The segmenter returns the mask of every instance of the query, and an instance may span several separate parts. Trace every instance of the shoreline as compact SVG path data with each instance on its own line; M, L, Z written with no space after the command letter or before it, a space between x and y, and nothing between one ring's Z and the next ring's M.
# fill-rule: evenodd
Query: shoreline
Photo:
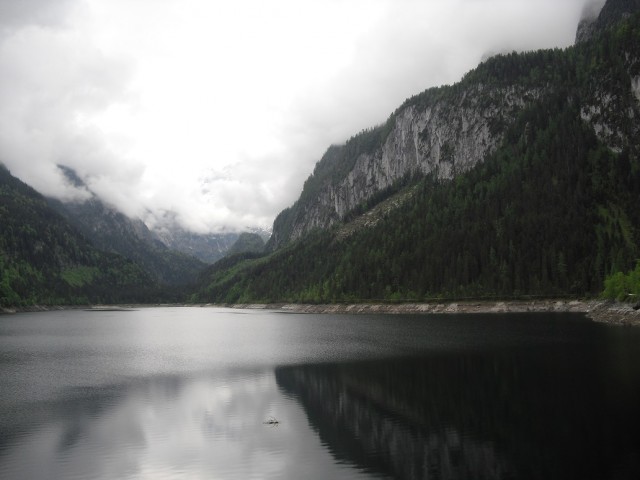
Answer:
M640 310L634 310L631 304L605 300L512 300L500 301L470 300L457 302L407 303L392 304L376 303L332 304L306 304L284 303L258 304L136 304L55 306L35 306L5 309L0 309L0 315L14 313L65 310L69 309L95 311L127 311L138 308L153 307L198 307L203 308L212 307L257 310L273 310L289 313L332 314L481 314L508 313L583 313L593 321L613 325L621 325L640 326Z
M229 308L276 310L289 313L341 314L483 314L506 313L583 313L592 321L614 325L623 325L640 326L640 310L634 310L631 304L605 300L542 300L520 301L516 300L498 301L480 301L445 302L439 303L413 303L391 304L365 303L343 304L293 304L289 303L267 304L224 304L220 305L208 304L203 306L213 306Z

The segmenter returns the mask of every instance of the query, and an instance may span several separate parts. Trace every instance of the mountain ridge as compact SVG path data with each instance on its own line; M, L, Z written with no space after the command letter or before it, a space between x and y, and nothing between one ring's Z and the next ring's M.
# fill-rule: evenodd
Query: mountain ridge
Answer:
M355 135L343 145L334 145L329 148L305 183L299 199L276 217L268 247L272 251L316 228L327 228L344 219L347 214L383 190L391 188L407 176L434 173L440 178L450 178L471 168L495 150L508 127L525 107L552 93L559 69L549 70L546 66L566 57L562 51L557 49L495 56L490 58L468 73L455 85L431 88L406 100L383 124ZM591 124L601 140L619 151L640 133L637 121L632 132L620 132L612 125L619 110L630 108L638 116L638 105L626 106L624 95L600 98L597 91L593 91L582 112L583 119ZM609 0L602 9L598 18L606 18L594 28L593 35L606 30L617 19L626 19L628 10L640 8L637 1ZM640 100L640 75L637 71L638 61L634 55L623 67L630 75L633 94ZM505 59L519 55L523 61L517 62L519 66L505 74Z

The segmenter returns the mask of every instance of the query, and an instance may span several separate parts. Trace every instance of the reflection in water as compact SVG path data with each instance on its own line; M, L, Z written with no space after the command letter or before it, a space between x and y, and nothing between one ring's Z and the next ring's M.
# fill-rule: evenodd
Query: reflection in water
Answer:
M218 478L331 479L381 478L498 479L640 479L640 330L598 327L579 316L555 317L546 316L333 316L261 314L233 315L218 309L149 309L118 316L116 312L66 312L26 315L0 319L0 479ZM276 427L264 423L271 415L280 422Z
M286 367L276 369L277 381L282 390L300 400L315 430L336 458L356 464L369 471L382 473L397 478L484 479L519 478L563 479L572 478L640 478L640 441L637 434L640 423L637 411L640 399L639 384L624 392L595 364L584 364L585 357L597 362L597 357L580 355L576 348L565 346L535 352L472 353L344 364ZM639 378L637 368L633 378Z
M271 371L257 372L230 372L209 377L192 378L162 377L120 387L81 389L69 392L58 404L33 406L33 412L49 411L48 418L40 417L37 426L27 427L9 437L5 432L1 435L4 447L0 457L0 479L145 478L358 478L358 472L346 466L336 465L330 455L325 454L315 435L310 434L304 414L294 401L282 397L277 388ZM262 422L273 415L281 422L276 428Z

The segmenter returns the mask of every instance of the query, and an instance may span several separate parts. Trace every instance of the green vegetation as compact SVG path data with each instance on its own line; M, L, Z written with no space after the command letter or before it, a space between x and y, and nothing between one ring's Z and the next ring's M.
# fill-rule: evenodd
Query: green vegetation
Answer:
M265 243L261 236L255 233L244 232L240 234L238 238L227 252L225 256L231 256L243 253L259 253L264 251L265 247Z
M604 282L605 286L603 294L603 298L613 299L621 301L640 302L640 259L633 270L627 273L617 272L607 277Z
M124 215L107 207L95 198L83 203L74 203L66 204L53 200L48 200L48 204L60 214L98 249L107 252L118 254L134 262L151 275L156 283L175 286L192 283L196 280L198 273L205 267L204 263L189 255L170 250L152 237L146 226L140 221L135 222ZM70 169L66 169L67 175L75 175Z
M44 198L28 186L11 175L5 167L0 165L0 299L0 307L39 305L133 302L156 300L159 293L156 285L149 275L136 264L118 255L106 253L96 249L58 214L51 210Z
M61 278L71 286L74 287L81 287L84 285L93 283L92 282L99 274L97 267L81 266L67 269L61 272Z

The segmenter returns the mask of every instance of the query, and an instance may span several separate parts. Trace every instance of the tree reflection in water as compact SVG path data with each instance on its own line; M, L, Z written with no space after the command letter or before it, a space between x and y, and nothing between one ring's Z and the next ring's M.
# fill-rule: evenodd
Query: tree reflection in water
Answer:
M640 444L637 434L640 424L634 401L640 400L638 385L620 399L610 394L617 389L616 383L597 362L606 360L597 355L584 356L570 345L533 350L515 350L490 353L441 354L418 358L305 366L283 367L276 370L276 380L281 389L301 402L313 427L336 458L359 465L363 469L397 478L483 479L522 478L566 479L571 478L640 478ZM594 364L584 365L586 357Z

